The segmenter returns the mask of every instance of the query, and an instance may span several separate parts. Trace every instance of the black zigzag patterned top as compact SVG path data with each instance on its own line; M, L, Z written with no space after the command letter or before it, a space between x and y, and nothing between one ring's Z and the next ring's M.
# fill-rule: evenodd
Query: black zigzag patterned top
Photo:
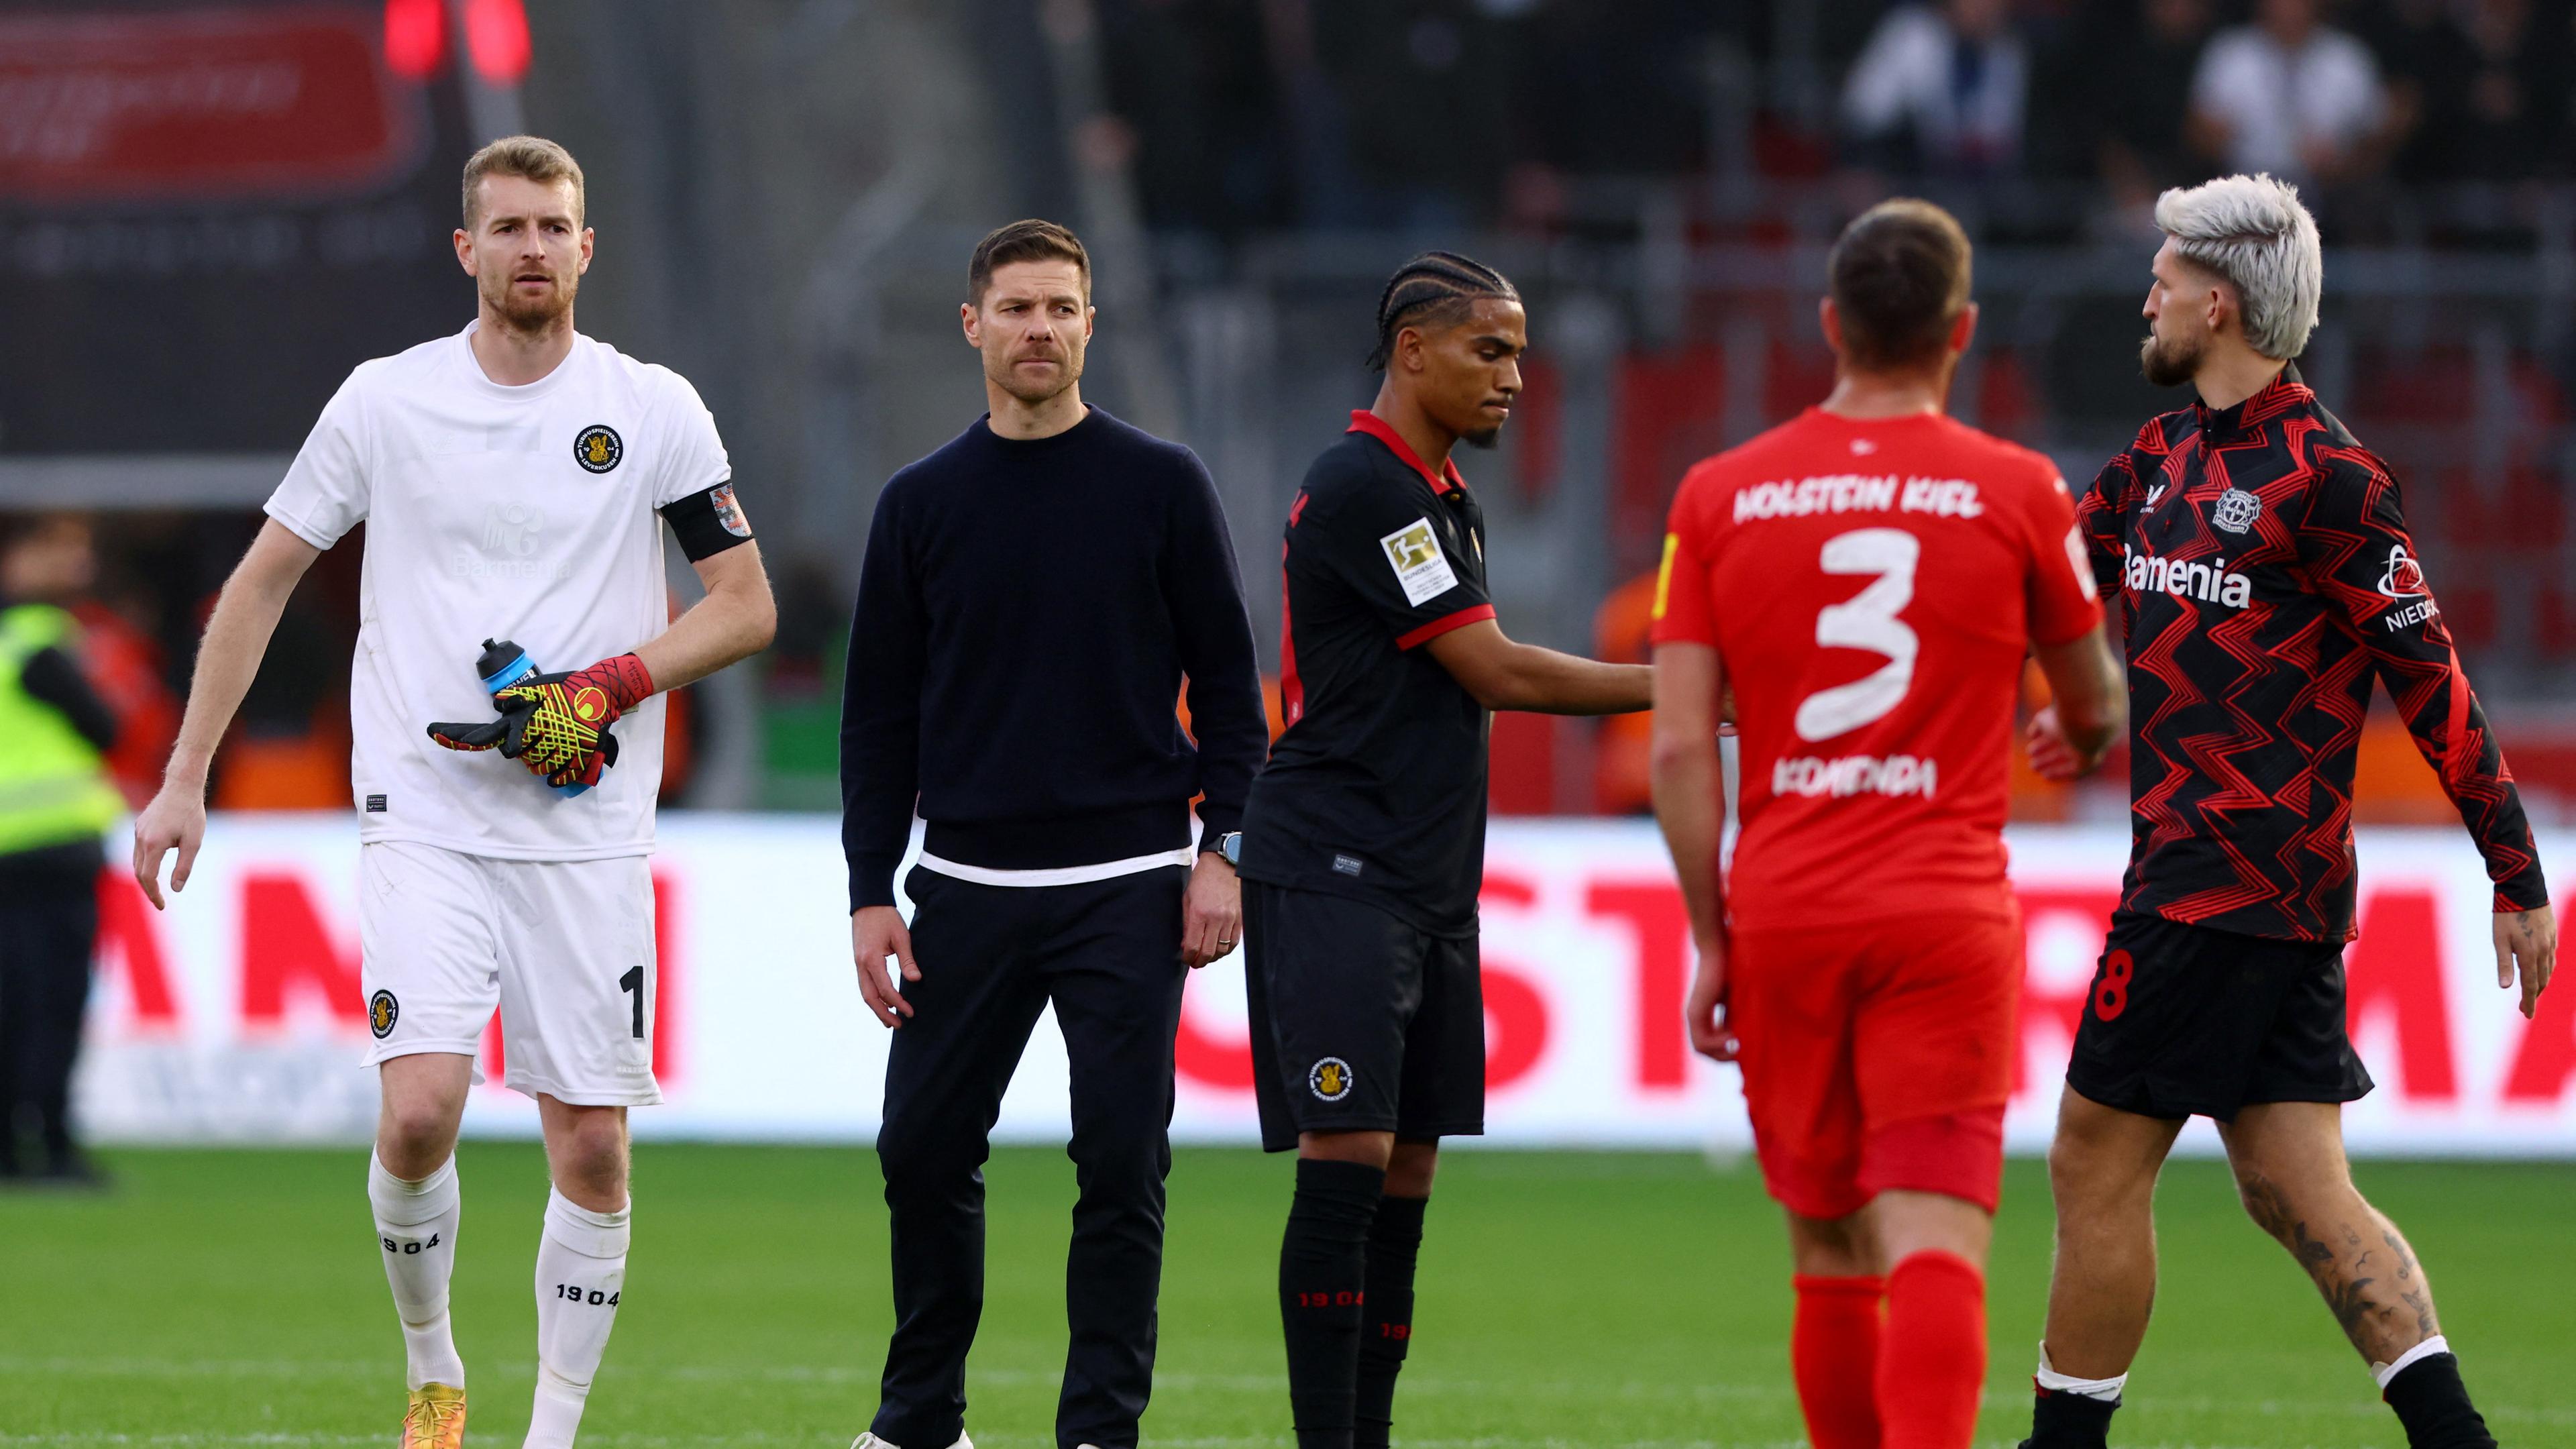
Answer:
M2498 911L2545 905L2544 879L2513 778L2462 669L2403 518L2398 483L2288 367L2271 386L2231 410L2196 405L2152 419L2079 499L2078 519L2104 592L2122 598L2131 707L2133 845L2122 908L2253 936L2324 941L2352 936L2356 877L2350 814L2356 755L2374 678L2384 679L2417 745L2461 814L2495 882Z

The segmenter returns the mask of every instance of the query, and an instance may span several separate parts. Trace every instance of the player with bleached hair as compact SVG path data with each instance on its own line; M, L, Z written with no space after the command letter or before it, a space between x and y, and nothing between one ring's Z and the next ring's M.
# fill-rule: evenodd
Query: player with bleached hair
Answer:
M363 986L383 1102L367 1189L408 1356L404 1449L458 1449L465 1428L465 1379L447 1312L461 1204L453 1152L481 1038L498 1005L507 1037L506 1085L537 1098L553 1187L535 1260L539 1361L528 1449L569 1449L619 1307L630 1233L626 1109L661 1101L652 1066L656 956L649 863L662 757L661 693L762 649L775 629L771 593L712 418L687 380L575 332L573 299L593 252L580 167L554 142L521 135L492 142L466 164L456 254L480 295L476 318L460 332L359 366L323 410L209 620L163 789L136 821L134 873L157 909L163 859L177 851L170 889L183 889L203 839L210 758L259 666L288 595L319 554L367 523L360 626L351 688ZM668 522L706 587L705 599L669 619L662 522ZM485 642L502 638L551 669L509 683Z
M2403 518L2398 482L2315 397L2292 364L2317 322L2322 275L2319 233L2293 188L2270 177L2235 175L2162 195L2141 365L2151 383L2194 386L2197 403L2151 420L2079 500L2078 519L2103 593L2122 597L2131 695L2134 851L2077 1034L2050 1162L2058 1235L2029 1449L2100 1449L2146 1329L2155 1282L2153 1191L2159 1168L2189 1116L2215 1119L2248 1213L2308 1271L2417 1449L2493 1449L2438 1321L2426 1276L2399 1230L2354 1188L2342 1147L2340 1107L2373 1087L2347 1035L2343 945L2354 934L2355 864L2351 823L2356 751L2375 681L2382 681L2476 842L2492 881L2498 987L2516 984L2527 1017L2552 973L2557 932L2530 831L2496 738L2468 684ZM2030 729L2034 765L2061 779L2076 762L2046 713Z

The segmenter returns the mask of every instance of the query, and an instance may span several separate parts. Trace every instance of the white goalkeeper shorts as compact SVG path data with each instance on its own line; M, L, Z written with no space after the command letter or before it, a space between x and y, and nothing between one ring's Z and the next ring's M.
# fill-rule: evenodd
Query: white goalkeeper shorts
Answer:
M653 891L649 857L638 855L568 862L494 859L412 842L380 841L361 845L359 920L370 1044L363 1065L423 1052L479 1056L496 1005L501 1017L504 1086L578 1105L652 1105L663 1100L651 1068L656 980Z

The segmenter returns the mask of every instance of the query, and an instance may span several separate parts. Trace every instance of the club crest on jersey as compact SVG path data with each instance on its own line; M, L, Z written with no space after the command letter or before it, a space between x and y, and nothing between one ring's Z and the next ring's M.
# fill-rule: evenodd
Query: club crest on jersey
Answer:
M399 1018L399 1007L397 999L390 991L380 989L371 996L368 1005L368 1018L371 1034L380 1041L389 1036Z
M605 473L615 468L622 459L623 449L621 436L606 424L593 424L581 430L575 439L574 452L576 460L585 470L595 474Z
M2390 547L2385 569L2376 589L2384 596L2393 599L2420 597L2428 591L2419 561L2412 557L2403 544Z
M1309 1070L1309 1088L1317 1098L1328 1103L1339 1102L1348 1096L1352 1088L1353 1078L1351 1068L1345 1060L1337 1057L1326 1057L1317 1061Z
M2258 495L2232 485L2218 497L2212 509L2211 522L2214 527L2227 531L2241 534L2249 531L2261 515L2262 503Z

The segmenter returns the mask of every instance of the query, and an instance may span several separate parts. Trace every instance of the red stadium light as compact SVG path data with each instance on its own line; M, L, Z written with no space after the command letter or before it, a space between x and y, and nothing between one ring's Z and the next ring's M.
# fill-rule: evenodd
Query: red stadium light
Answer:
M436 74L444 60L447 28L442 0L385 0L383 23L384 54L387 67L396 75L411 81L425 81Z
M531 64L531 38L522 0L466 0L464 18L467 46L475 70L482 80L494 86L513 86L519 83Z

